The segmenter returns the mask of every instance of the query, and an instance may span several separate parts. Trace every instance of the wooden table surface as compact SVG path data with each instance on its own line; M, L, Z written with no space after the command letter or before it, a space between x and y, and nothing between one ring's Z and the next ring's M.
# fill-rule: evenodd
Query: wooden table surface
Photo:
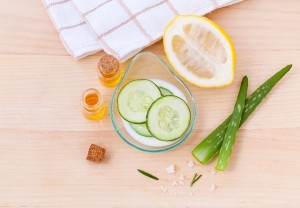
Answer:
M99 89L104 95L107 104L110 100L114 89L104 87L98 82L95 69L100 53L76 62L66 52L41 2L36 0L16 0L8 1L0 0L0 149L0 207L85 207L107 208L112 207L294 207L300 207L300 22L300 0L250 0L213 12L207 16L223 27L232 38L236 48L237 55L236 76L234 82L228 87L217 89L203 89L188 85L196 99L198 112L196 126L192 134L182 146L169 152L153 154L141 152L130 147L121 140L114 131L108 113L102 120L95 122L87 120L82 116L79 103L81 94L86 88L93 87ZM196 163L195 168L188 168L187 161L192 159L191 150L229 114L232 109L242 76L248 75L250 84L249 91L253 91L273 73L290 63L294 65L291 71L275 88L240 130L228 170L212 174L215 161L205 166ZM107 153L105 160L102 164L96 164L85 160L88 149L91 142L106 147ZM146 170L160 177L160 181L153 181L139 174L137 168ZM170 182L177 179L181 173L185 176L187 185L171 187ZM162 43L158 43L146 49L157 53L165 59ZM188 184L190 179L195 172L202 173L203 177L191 188ZM164 168L173 163L176 167L176 174L167 174ZM209 191L211 184L216 184L216 191ZM166 192L161 191L161 186L168 188Z

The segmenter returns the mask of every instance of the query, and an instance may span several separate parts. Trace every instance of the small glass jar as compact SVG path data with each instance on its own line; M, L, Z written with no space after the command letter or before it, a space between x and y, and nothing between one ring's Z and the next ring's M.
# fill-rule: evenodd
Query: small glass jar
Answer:
M93 88L90 88L83 92L81 99L81 106L83 114L86 118L88 118L92 120L97 120L103 118L103 117L105 114L106 107L102 96L99 91Z
M98 63L98 67L97 68L99 79L103 85L107 86L108 87L112 87L117 85L121 79L121 71L120 69L118 60L115 57L111 55L105 54L105 55L101 57Z

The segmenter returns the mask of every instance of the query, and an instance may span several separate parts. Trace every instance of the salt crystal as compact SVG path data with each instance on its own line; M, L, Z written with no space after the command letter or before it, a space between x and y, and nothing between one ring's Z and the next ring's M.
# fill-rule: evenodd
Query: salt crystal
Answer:
M177 186L178 185L176 180L175 180L170 184L173 186Z
M185 182L181 180L178 180L178 184L182 186L186 185L185 184Z
M179 177L179 181L180 180L184 181L185 179L184 175L182 173Z
M169 165L167 168L166 166L166 172L170 174L176 173L175 172L175 168L174 164Z
M166 193L168 190L166 187L162 186L161 187L161 192Z
M210 171L211 174L215 174L217 172L213 169L211 170Z
M161 186L160 188L160 192L162 192L164 188L164 186Z
M183 174L181 174L178 179L178 184L182 185L183 187L185 184L185 178Z
M216 185L214 184L213 183L210 187L209 191L211 191L211 192L216 190Z
M189 168L193 168L195 166L193 160L189 160L188 162L188 166Z

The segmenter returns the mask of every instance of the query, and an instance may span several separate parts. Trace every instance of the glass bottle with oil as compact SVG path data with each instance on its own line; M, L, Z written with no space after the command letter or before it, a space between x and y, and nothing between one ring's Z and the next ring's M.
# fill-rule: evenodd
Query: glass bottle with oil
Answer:
M97 120L103 118L103 117L105 114L106 107L102 96L99 91L93 88L90 88L83 92L81 99L81 105L82 111L84 116L92 120Z
M118 61L114 56L106 54L105 55L101 57L98 63L98 69L97 67L99 79L104 86L111 87L115 86L120 82L122 75L121 77L121 72Z

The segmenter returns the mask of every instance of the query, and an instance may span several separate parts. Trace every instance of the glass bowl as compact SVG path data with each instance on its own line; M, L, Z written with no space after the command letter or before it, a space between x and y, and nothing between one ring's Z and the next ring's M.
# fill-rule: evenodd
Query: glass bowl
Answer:
M110 104L110 115L113 126L118 135L128 144L133 147L139 150L147 152L161 152L169 150L179 146L186 140L191 133L193 129L195 123L196 115L196 111L195 102L191 92L180 78L176 75L175 75L166 62L163 61L160 57L153 53L149 52L141 52L135 56L129 64L120 82L117 86L112 97ZM190 109L191 113L191 120L189 125L187 129L183 135L175 141L169 142L163 142L153 138L146 137L141 139L145 142L139 142L133 134L137 134L131 131L127 131L129 124L123 120L118 111L117 104L117 98L120 91L124 85L131 81L137 79L149 79L155 82L159 85L161 85L156 82L164 81L168 81L167 85L170 85L176 93L180 93L180 95L176 95L182 97L187 103ZM151 145L147 145L148 139L152 139Z

